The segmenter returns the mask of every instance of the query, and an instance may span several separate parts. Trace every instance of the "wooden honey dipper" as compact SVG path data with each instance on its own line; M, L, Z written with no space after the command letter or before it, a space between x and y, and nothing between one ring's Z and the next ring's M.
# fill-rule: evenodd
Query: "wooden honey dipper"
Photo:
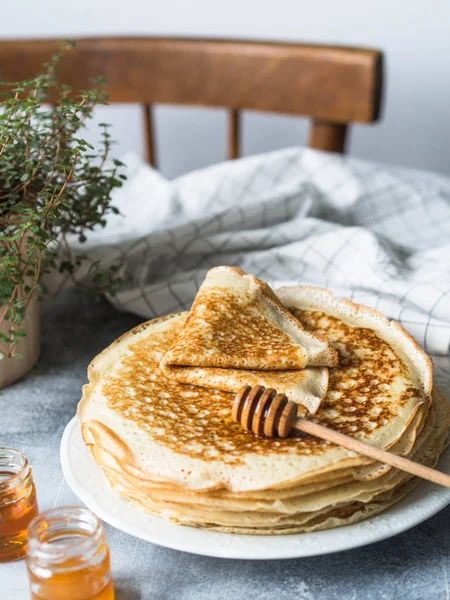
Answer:
M419 464L313 422L306 419L297 417L297 404L288 400L287 396L271 388L267 389L259 385L253 387L246 385L236 395L233 403L232 414L233 420L241 424L243 428L257 435L262 435L266 437L287 437L294 429L328 441L345 448L414 475L446 487L450 487L450 476L434 469Z

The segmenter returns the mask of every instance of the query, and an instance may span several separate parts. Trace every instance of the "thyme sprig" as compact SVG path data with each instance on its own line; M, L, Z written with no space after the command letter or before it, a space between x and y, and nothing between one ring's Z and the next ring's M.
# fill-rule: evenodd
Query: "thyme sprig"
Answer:
M119 172L122 162L109 159L112 143L108 124L100 123L101 139L97 149L80 136L96 106L108 103L103 80L96 79L91 90L77 91L59 81L57 72L59 63L75 44L67 42L62 50L43 65L42 72L28 80L12 83L0 82L0 87L6 89L0 103L0 325L8 323L8 333L0 333L0 357L9 356L22 357L16 350L19 339L27 334L21 326L31 299L44 291L40 283L42 274L55 269L75 280L75 270L87 257L71 253L68 238L75 235L81 243L86 240L86 234L97 226L105 227L108 214L119 212L111 203L111 193L114 188L120 187L125 176ZM114 294L118 283L118 264L105 268L97 261L91 261L89 286L93 291Z

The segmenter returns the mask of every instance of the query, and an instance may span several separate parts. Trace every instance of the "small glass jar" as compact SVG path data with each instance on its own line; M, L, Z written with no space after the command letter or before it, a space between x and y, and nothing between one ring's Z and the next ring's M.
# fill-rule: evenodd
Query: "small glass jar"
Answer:
M87 509L79 507L62 507L43 512L30 523L28 535L27 564L32 600L96 600L114 600L114 592L111 574L109 551L102 526L98 518Z
M31 468L25 456L19 451L7 448L0 448L0 562L12 561L24 557L26 552L27 532L29 523L38 513L36 492L32 476Z

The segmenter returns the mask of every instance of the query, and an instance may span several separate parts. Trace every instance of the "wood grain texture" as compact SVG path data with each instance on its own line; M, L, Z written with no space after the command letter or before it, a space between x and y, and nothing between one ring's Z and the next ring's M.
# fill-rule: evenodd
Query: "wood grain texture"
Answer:
M349 450L370 458L429 481L450 488L450 475L441 472L387 451L304 418L296 418L298 406L293 402L288 400L286 395L260 385L252 386L244 386L236 393L232 407L232 419L240 424L246 430L267 437L287 437L294 429L333 443Z
M145 152L146 158L148 163L156 168L157 166L155 146L154 130L153 123L153 109L152 105L148 104L144 104L142 107L143 111L144 127L144 138Z
M235 110L231 110L228 115L228 148L227 157L231 160L237 158L240 154L240 150L239 146L240 142L240 124L241 120L239 111Z
M233 156L238 144L238 124L237 110L257 110L309 116L315 120L311 142L314 147L339 151L344 147L345 130L344 124L352 122L368 123L379 118L383 76L381 51L371 49L256 42L198 39L135 38L90 38L77 40L77 48L62 62L60 71L62 80L78 88L87 88L92 78L101 75L107 78L110 102L129 102L147 105L158 103L178 104L229 108L232 112L230 131L237 133L231 136L229 148ZM0 42L0 67L3 78L8 81L20 80L36 74L45 60L60 48L61 40L20 40ZM338 124L340 128L330 128L329 124Z
M366 456L393 467L437 484L450 488L450 476L444 473L381 449L336 431L299 417L294 423L293 427L298 430L331 442L361 455Z
M347 124L340 124L315 120L311 123L311 127L308 145L312 148L322 150L341 153L345 152L345 147L348 127Z

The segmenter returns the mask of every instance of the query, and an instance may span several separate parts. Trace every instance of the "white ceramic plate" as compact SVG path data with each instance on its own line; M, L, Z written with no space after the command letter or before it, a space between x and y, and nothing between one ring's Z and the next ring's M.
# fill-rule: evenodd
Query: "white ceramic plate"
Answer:
M61 443L61 461L63 473L69 486L85 505L107 523L129 534L161 546L207 556L237 559L281 559L312 556L351 549L388 538L415 526L433 515L450 503L450 490L424 481L405 499L380 515L357 524L321 532L274 536L255 536L227 534L172 524L161 518L149 515L132 507L123 499L113 494L101 470L95 463L89 451L83 442L78 421L74 417L66 427ZM450 448L442 455L438 468L450 475Z

